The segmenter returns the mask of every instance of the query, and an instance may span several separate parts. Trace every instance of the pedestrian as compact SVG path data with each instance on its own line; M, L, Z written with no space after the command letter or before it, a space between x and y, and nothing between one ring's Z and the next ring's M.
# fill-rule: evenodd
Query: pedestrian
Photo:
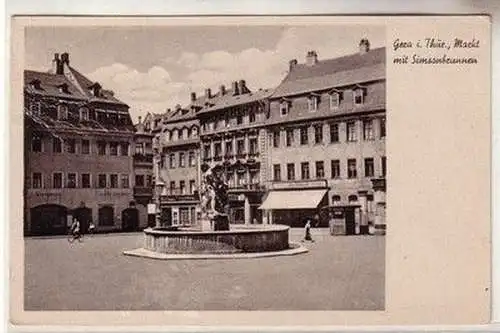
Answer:
M334 235L334 223L333 214L330 213L329 216L329 227L330 235Z
M91 235L95 230L95 228L96 228L94 223L91 221L89 225L89 226L88 230Z
M304 240L313 242L313 240L311 236L311 221L312 220L308 219L306 224L305 227L305 236Z
M71 231L71 236L70 242L73 242L78 239L80 242L82 241L80 229L80 223L77 218L73 218L73 223L72 223L70 231Z

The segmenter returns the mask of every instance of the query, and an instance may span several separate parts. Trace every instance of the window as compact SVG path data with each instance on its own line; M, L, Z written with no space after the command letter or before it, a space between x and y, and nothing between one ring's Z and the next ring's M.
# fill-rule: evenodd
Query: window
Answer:
M303 145L307 145L308 143L308 127L301 127L300 130L300 144Z
M385 118L381 118L380 121L380 138L385 138L386 136L386 120Z
M113 188L118 188L118 175L116 174L111 174L110 177L110 187Z
M127 174L122 174L121 177L120 181L121 183L121 187L124 188L129 188L130 184L129 183L129 175Z
M225 155L228 156L232 156L233 154L233 142L231 141L226 141L225 146L226 144L225 151Z
M81 175L81 187L84 188L89 188L91 187L91 183L90 174L88 173L84 173L82 174Z
M282 101L280 104L280 112L281 116L284 116L288 114L289 109L289 105L287 101Z
M182 129L180 130L179 130L178 134L178 138L179 140L183 140L185 138L184 135L184 130Z
M110 150L110 155L115 156L119 155L118 154L118 143L116 142L110 142L109 146Z
M374 159L372 158L365 158L364 161L364 165L365 177L373 177L374 175Z
M358 88L354 90L354 104L356 105L360 105L364 103L364 101L365 89L361 88Z
M230 125L230 120L228 115L225 115L224 120L224 127L228 128Z
M191 131L191 135L194 139L195 138L198 136L198 129L197 127L193 127Z
M151 187L153 183L153 182L152 178L153 179L152 175L147 175L146 178L146 182L145 186L147 187Z
M98 177L98 188L106 188L107 186L107 179L106 174L99 174Z
M37 101L33 101L32 103L31 101L29 108L30 106L30 111L34 114L38 116L42 115L41 114L41 102Z
M358 141L357 140L356 125L355 121L349 121L351 122L347 122L347 141L352 142Z
M129 154L129 144L125 142L120 144L120 155L123 156L128 156Z
M372 140L374 139L373 124L373 120L369 119L370 120L364 120L363 123L363 139L366 140Z
M286 132L286 146L289 147L293 145L294 141L294 130L292 129L287 129Z
M195 153L194 151L190 151L188 155L188 160L190 168L191 167L196 166Z
M330 110L334 110L338 108L340 104L340 93L338 92L332 92L334 93L330 94Z
M58 172L53 174L53 188L62 188L63 183L62 176L63 178L62 173Z
M316 169L316 178L321 179L325 178L324 162L322 161L316 161L315 165Z
M332 197L332 201L333 205L334 205L338 204L341 200L341 199L340 195L333 195Z
M169 155L169 168L174 168L176 167L175 162L175 153L174 155L173 153Z
M337 123L332 123L334 124L330 124L330 143L338 143L339 141L339 124Z
M384 156L382 157L381 158L382 174L383 177L387 176L386 175L386 157Z
M184 152L180 152L179 155L179 167L184 168L186 166L185 161L185 154Z
M348 201L351 202L356 202L358 201L358 197L355 195L349 195L348 197Z
M143 155L144 153L144 147L142 143L137 143L135 146L135 154L139 155Z
M173 141L177 141L178 139L178 130L176 129L175 128L172 132L171 136L171 140Z
M287 165L287 179L290 180L295 180L295 167L294 163L290 163L288 164Z
M194 194L195 190L195 180L190 180L189 183L189 194Z
M245 154L245 143L243 139L239 139L241 140L237 140L237 155L241 155Z
M68 118L68 109L67 105L61 104L59 104L57 108L57 112L58 120L67 120Z
M338 179L341 177L340 170L340 161L338 160L331 160L331 178L334 179Z
M305 179L305 180L310 178L309 167L309 162L302 162L301 165L301 179Z
M136 175L135 178L135 186L138 187L144 187L145 185L145 180L144 175Z
M80 117L80 121L88 121L89 119L89 109L84 107L82 108L80 108L79 113Z
M57 138L53 138L53 153L62 153L62 143L61 139Z
M273 145L274 148L279 148L280 144L280 132L279 130L275 130L272 135Z
M281 181L281 166L279 164L275 164L274 166L273 164L273 177L274 181Z
M32 179L32 188L38 189L36 188L42 188L42 174L38 172L34 173L33 172Z
M100 155L105 155L106 153L106 142L102 141L98 141L97 143L98 153Z
M66 140L67 152L72 154L76 153L76 140L74 139L68 139Z
M222 143L220 142L215 142L214 145L214 158L216 159L220 159L222 156Z
M90 141L88 140L82 140L81 145L81 150L82 154L89 154L90 152Z
M317 111L318 105L318 101L319 97L317 96L312 96L308 97L308 109L310 112L314 112Z
M348 174L348 178L356 178L357 176L357 172L356 159L348 159L347 162Z
M249 114L249 121L250 123L254 123L256 120L256 115L254 111L251 111Z
M171 181L170 184L170 194L172 195L177 193L175 193L176 191L176 186L175 181Z
M323 141L323 126L321 125L316 125L314 126L315 144L321 144Z
M256 171L250 171L250 184L255 184L253 185L259 184L259 173Z
M206 144L205 146L204 144L204 158L206 159L210 159L211 157L211 148L210 144Z
M180 194L183 195L185 194L186 187L185 185L185 181L183 180L181 181L180 182Z
M257 138L252 138L250 139L249 140L249 146L250 154L254 154L254 155L258 153L257 142Z
M243 117L241 113L238 113L236 119L236 121L237 125L241 125L243 122Z
M32 142L31 147L33 152L42 152L42 140L40 136L34 135L32 138Z
M69 188L76 188L76 174L74 173L68 173L66 181L66 187Z

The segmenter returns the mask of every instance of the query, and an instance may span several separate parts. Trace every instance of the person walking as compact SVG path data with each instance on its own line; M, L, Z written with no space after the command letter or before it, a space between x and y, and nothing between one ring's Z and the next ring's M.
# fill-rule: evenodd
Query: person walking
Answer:
M73 222L70 229L71 234L71 238L68 240L72 243L76 240L78 240L80 242L82 241L82 237L80 227L80 223L77 218L73 218Z
M311 235L311 221L312 220L308 219L306 224L305 227L305 234L304 241L309 241L314 242Z

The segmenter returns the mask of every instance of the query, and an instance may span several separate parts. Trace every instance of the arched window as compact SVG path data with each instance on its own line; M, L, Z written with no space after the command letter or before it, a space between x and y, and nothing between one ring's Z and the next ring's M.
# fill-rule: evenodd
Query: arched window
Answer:
M355 195L349 195L348 200L350 202L354 202L358 201L358 197Z
M198 128L195 126L193 126L191 130L191 136L194 138L198 137Z

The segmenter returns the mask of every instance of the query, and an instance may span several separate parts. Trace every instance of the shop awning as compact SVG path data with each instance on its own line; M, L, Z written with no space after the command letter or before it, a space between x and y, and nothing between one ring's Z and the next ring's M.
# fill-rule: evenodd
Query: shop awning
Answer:
M259 209L269 210L280 209L313 209L317 208L327 191L325 188L320 190L307 190L285 191L271 191Z

